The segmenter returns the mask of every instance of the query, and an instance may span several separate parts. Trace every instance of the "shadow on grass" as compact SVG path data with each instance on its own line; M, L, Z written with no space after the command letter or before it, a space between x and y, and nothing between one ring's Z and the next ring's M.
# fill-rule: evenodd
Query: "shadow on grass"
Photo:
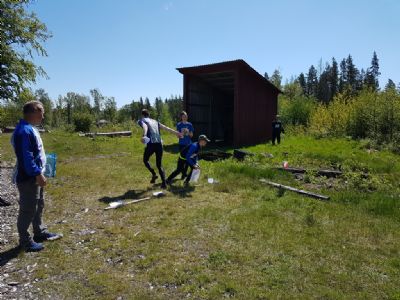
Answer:
M0 253L0 267L4 266L5 265L11 260L17 258L18 256L22 251L21 247L17 246L16 247Z
M191 193L195 190L195 187L193 186L189 186L185 187L181 186L177 186L171 185L167 190L176 196L177 196L181 198L187 198L192 197Z
M179 153L179 149L178 144L170 144L168 145L164 145L163 148L164 151L172 154L177 154Z
M97 200L104 203L108 203L120 200L132 199L136 199L144 197L144 193L145 194L149 191L147 190L128 190L125 194L113 197L103 197Z

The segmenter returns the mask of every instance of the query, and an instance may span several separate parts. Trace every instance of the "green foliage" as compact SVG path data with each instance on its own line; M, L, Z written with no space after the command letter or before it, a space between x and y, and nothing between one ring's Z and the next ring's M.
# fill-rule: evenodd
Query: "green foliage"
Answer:
M92 114L81 112L83 113L76 113L73 118L73 122L75 127L75 131L82 132L89 132L92 125L94 121L94 118Z
M31 91L31 90L24 88L18 95L14 101L5 103L2 105L0 105L2 113L0 120L0 127L15 126L22 117L23 116L22 111L23 106L26 102L34 100L35 98Z
M35 91L34 96L37 101L40 101L43 105L45 112L45 117L43 121L43 125L47 126L51 126L53 123L53 103L50 98L48 94L46 93L44 89L39 89Z
M279 114L285 126L286 125L290 125L299 126L297 125L307 126L309 123L310 117L316 106L315 100L311 97L307 97L303 95L295 95L292 99L288 98L286 94L279 97Z
M117 113L117 109L116 102L114 98L115 97L110 97L106 99L104 103L104 108L103 115L105 120L112 122L116 121Z
M400 93L394 89L389 89L382 92L377 92L370 89L364 89L359 95L351 97L345 94L340 94L335 97L334 101L327 105L319 105L316 110L312 113L309 131L316 136L350 136L354 138L369 138L373 140L378 144L391 144L392 149L396 149L399 142L400 122Z
M0 61L1 68L0 77L0 100L7 101L17 99L18 95L23 89L26 83L30 83L35 81L37 75L45 75L44 70L40 67L36 66L31 60L34 52L38 55L47 56L46 52L42 45L51 35L48 32L45 24L41 23L35 14L27 11L26 7L32 1L28 0L11 1L13 0L2 0L0 3Z
M328 105L323 104L319 104L316 109L312 113L310 119L310 124L309 131L314 135L319 137L330 136L338 137L341 136L345 136L347 133L347 127L349 123L350 111L350 106L346 102L346 98L340 94L334 98L336 99Z

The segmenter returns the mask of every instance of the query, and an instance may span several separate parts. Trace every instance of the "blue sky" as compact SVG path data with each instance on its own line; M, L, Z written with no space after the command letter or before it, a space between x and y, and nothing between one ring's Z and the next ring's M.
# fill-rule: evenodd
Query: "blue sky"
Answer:
M373 51L377 52L380 61L381 85L386 83L389 77L397 84L400 80L400 17L400 1L394 0L366 1L358 0L338 1L296 0L269 1L265 0L115 0L37 0L30 7L47 26L54 36L45 43L49 56L45 58L37 58L36 62L46 70L50 79L39 79L33 88L44 88L53 99L70 91L89 95L89 89L98 88L105 96L114 96L119 107L143 96L152 99L159 96L164 98L182 93L182 76L175 68L242 58L262 74L267 71L270 75L274 69L279 69L285 79L306 71L312 63L317 66L320 60L329 62L333 56L339 61L351 53L357 68L369 67Z

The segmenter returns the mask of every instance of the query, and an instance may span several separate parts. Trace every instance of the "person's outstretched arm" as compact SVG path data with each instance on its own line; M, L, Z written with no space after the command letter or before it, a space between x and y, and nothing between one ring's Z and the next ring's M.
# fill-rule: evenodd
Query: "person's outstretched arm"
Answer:
M186 155L186 160L189 165L190 166L194 168L194 169L198 169L199 167L197 163L197 155L195 153L196 149L196 145L194 144L192 144L189 149Z
M179 132L173 129L168 127L161 123L159 123L160 128L171 133L176 135L179 139L180 138L183 136L182 133Z

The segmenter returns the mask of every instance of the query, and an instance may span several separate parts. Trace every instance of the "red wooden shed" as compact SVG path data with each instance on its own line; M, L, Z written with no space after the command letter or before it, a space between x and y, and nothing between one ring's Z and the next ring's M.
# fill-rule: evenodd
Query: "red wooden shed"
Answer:
M277 102L278 94L282 92L244 61L244 59L191 67L176 68L183 76L183 92L184 106L195 129L195 138L200 134L205 134L214 142L222 141L235 147L260 143L266 141L272 137L272 121L277 112Z

